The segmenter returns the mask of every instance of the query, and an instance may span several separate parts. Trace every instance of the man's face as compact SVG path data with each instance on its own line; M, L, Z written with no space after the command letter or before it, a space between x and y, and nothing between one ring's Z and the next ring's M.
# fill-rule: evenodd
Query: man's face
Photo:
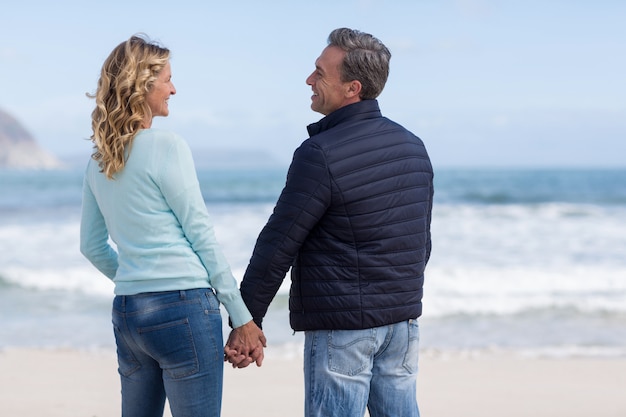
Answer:
M311 85L313 92L311 109L324 115L327 115L340 108L355 101L354 98L348 94L350 87L350 82L341 82L340 70L345 54L343 50L335 46L329 46L324 49L322 53L315 63L316 69L306 80L307 85Z

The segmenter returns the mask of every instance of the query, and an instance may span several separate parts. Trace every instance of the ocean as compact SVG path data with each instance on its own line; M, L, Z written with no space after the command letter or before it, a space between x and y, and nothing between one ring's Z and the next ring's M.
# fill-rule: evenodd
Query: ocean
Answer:
M450 169L435 170L435 196L432 225L433 249L426 275L423 315L420 319L421 350L442 353L514 350L533 355L570 356L626 356L626 169ZM82 170L57 171L0 171L0 348L50 348L115 349L109 316L114 285L83 258L78 249L82 178ZM257 236L269 216L284 183L286 168L254 170L198 170L202 191L219 240L237 279L242 277ZM298 354L304 336L289 329L287 299L289 280L288 275L263 322L271 353ZM224 314L224 334L228 331Z

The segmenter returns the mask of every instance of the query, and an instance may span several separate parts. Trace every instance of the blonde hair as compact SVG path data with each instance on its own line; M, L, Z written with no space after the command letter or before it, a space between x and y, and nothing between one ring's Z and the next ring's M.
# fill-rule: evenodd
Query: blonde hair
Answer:
M166 66L170 56L170 50L148 40L145 36L134 35L129 39L119 44L106 59L102 67L96 93L88 97L95 98L96 106L92 113L92 133L91 139L94 144L93 160L98 161L101 171L110 179L124 168L134 137L142 127L143 121L152 119L152 113L145 99L160 71Z

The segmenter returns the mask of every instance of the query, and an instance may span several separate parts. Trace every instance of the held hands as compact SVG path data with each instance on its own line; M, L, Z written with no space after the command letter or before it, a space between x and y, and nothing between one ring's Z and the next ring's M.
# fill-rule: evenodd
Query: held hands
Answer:
M224 360L232 364L233 368L244 368L254 362L259 367L261 366L264 358L264 353L263 348L266 347L266 339L261 329L252 321L232 330L230 334L226 345L224 348Z

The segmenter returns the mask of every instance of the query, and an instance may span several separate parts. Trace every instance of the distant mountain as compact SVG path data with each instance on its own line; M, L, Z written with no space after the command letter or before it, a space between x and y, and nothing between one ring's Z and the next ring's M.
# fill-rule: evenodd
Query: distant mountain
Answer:
M43 150L37 143L30 133L13 117L0 109L0 168L31 169L54 169L61 168L63 164L54 156Z

